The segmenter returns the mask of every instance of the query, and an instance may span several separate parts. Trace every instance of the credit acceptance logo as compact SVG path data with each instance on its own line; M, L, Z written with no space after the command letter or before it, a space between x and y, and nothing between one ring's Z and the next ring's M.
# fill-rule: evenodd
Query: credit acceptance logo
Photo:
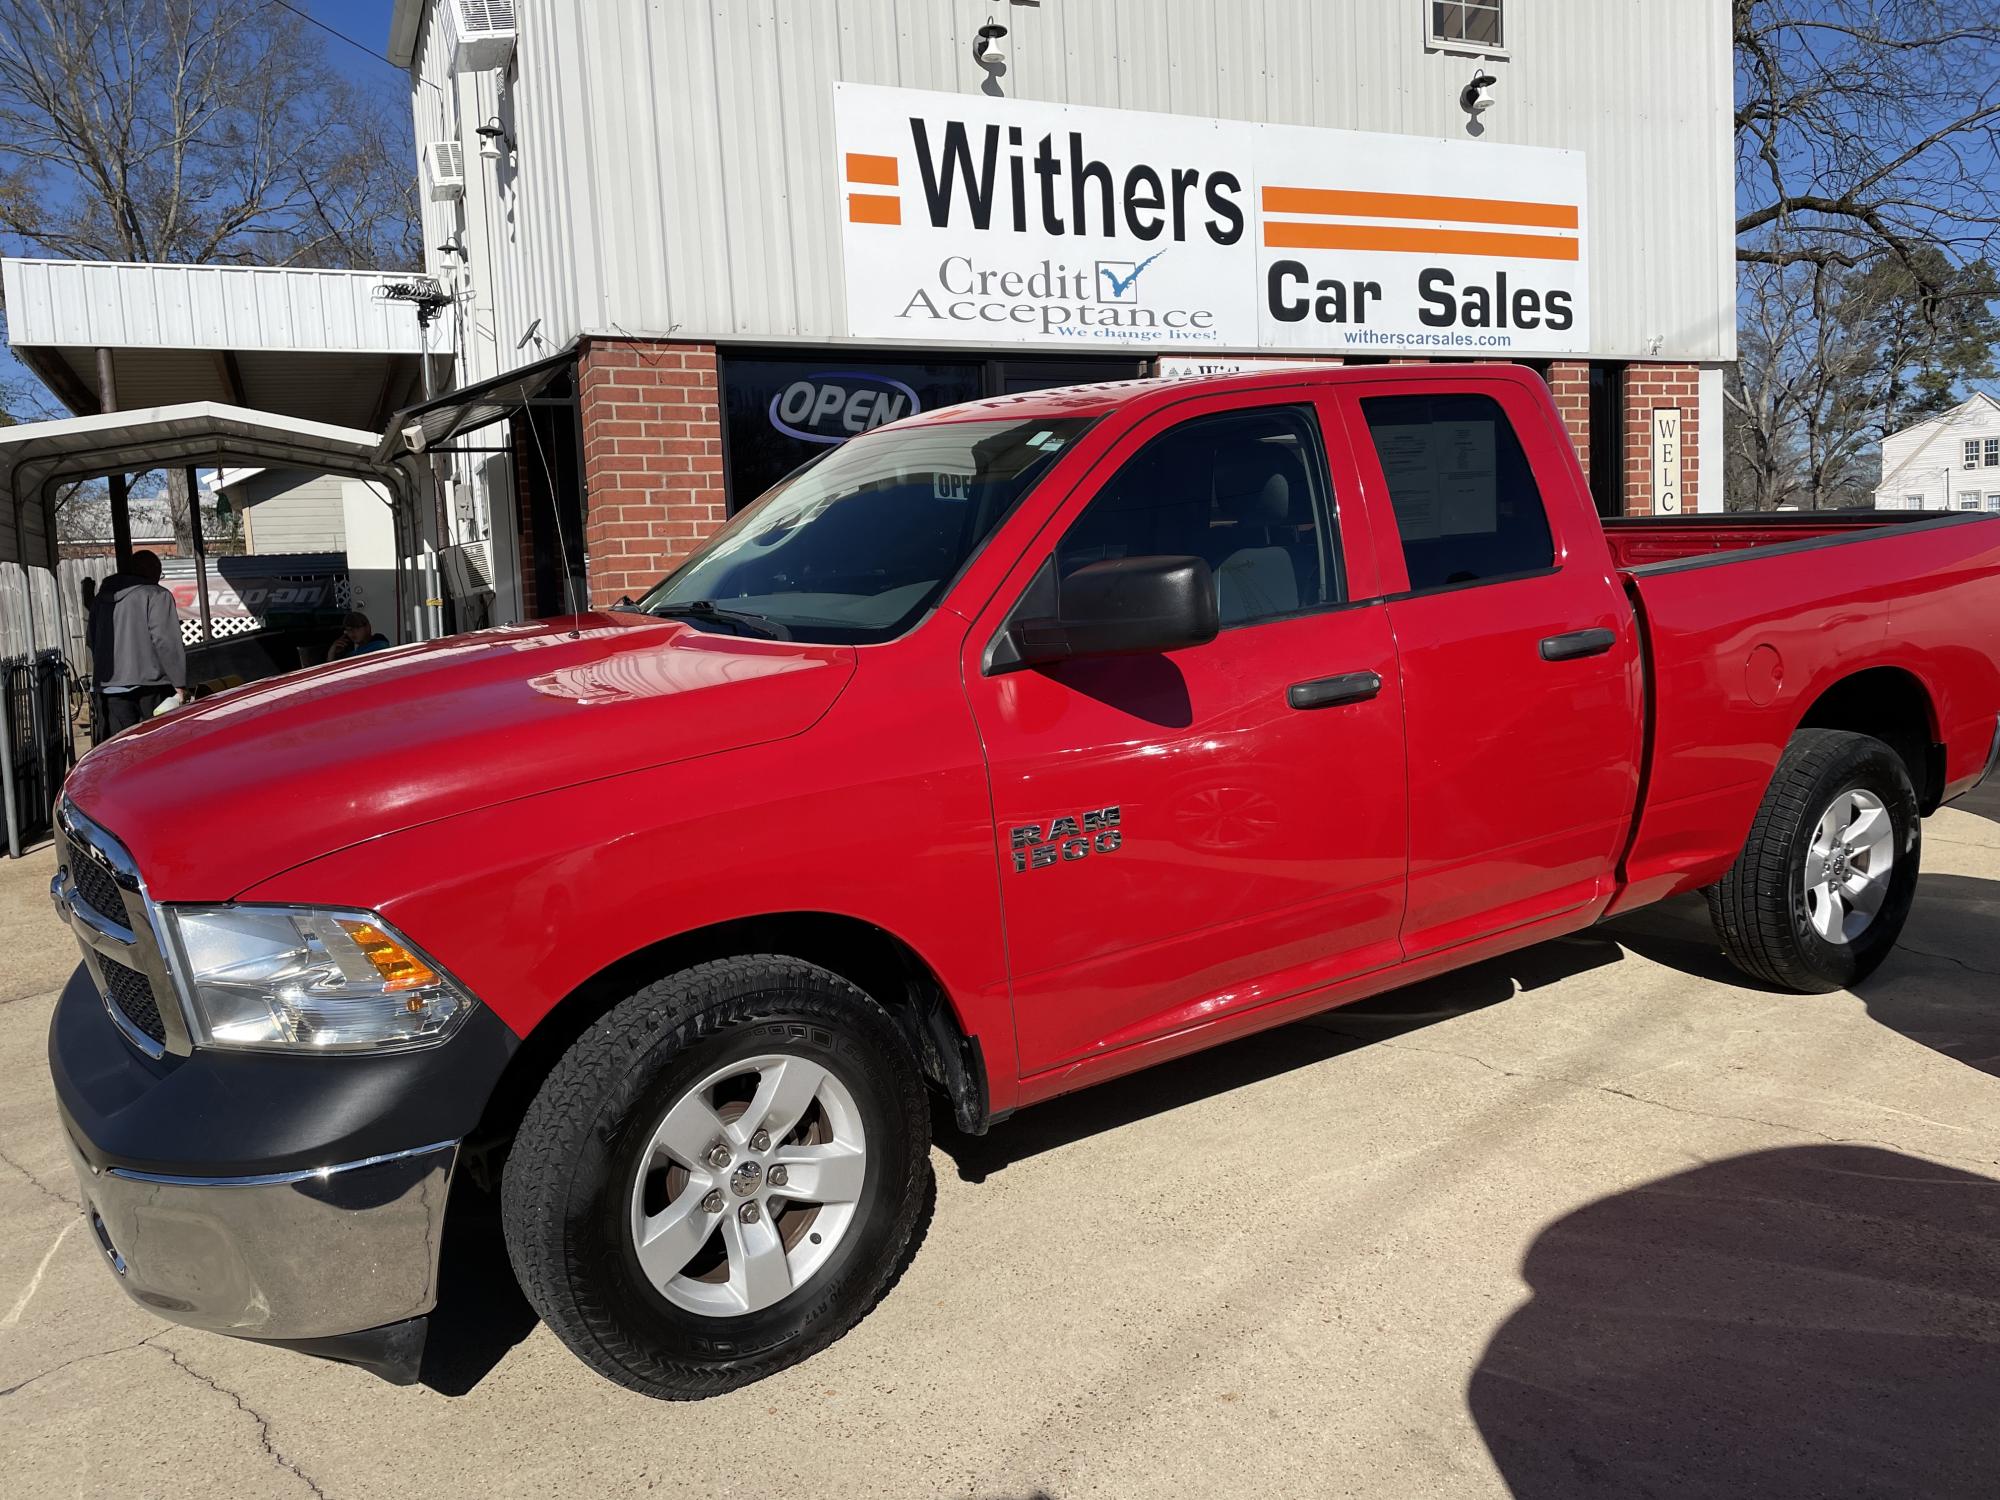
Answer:
M850 333L938 342L1315 349L1488 347L1523 353L1563 353L1587 347L1583 158L1572 152L1376 135L837 84L835 106Z

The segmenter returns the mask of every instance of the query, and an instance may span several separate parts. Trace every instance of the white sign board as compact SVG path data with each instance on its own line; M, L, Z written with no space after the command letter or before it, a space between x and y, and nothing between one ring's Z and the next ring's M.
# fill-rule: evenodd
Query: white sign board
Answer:
M1655 514L1678 515L1682 509L1682 485L1681 408L1654 408L1651 415L1652 475Z
M1157 376L1164 378L1187 378L1293 368L1312 368L1319 362L1314 360L1220 354L1216 355L1162 355L1157 361Z
M1579 152L1209 119L838 83L834 99L849 331L859 337L965 344L1297 350L1327 353L1555 355L1589 348L1584 159Z

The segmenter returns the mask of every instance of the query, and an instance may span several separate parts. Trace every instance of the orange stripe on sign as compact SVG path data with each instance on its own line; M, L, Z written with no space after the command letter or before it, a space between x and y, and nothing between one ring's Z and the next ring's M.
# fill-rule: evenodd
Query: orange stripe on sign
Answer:
M1305 213L1356 217L1436 220L1574 229L1580 224L1576 205L1424 195L1266 186L1262 191L1262 204L1266 213Z
M893 156L848 152L846 156L846 177L851 183L891 186L897 185L899 181L898 159Z
M1363 225L1269 221L1264 228L1264 244L1268 247L1458 254L1515 258L1575 261L1579 258L1579 241L1551 236L1455 230L1413 229Z
M851 223L900 225L900 199L895 196L854 193L848 196L848 216Z

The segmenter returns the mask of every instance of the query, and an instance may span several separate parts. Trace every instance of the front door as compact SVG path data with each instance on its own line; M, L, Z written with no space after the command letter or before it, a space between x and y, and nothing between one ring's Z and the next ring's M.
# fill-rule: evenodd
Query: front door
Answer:
M968 638L965 679L990 766L1021 1066L1029 1074L1262 1005L1397 960L1405 874L1405 807L1400 690L1394 643L1383 607L1342 607L1350 596L1329 468L1316 402L1269 391L1192 399L1145 422L1108 454L999 592ZM1202 556L1214 571L1223 630L1212 643L1167 654L1100 659L992 674L983 669L985 649L1037 571L1052 559L1058 578L1099 559L1160 554ZM1362 549L1360 590L1373 592L1372 555Z

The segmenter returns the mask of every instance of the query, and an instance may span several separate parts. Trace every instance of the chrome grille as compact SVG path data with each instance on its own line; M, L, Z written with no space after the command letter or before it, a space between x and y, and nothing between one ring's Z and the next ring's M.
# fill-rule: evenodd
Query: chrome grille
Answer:
M150 981L143 973L101 955L98 960L104 976L107 997L136 1029L157 1043L165 1045L165 1027Z
M191 1039L162 950L162 941L140 871L121 842L64 799L57 808L56 829L59 870L50 890L57 906L75 933L106 1010L127 1041L152 1056L189 1053Z
M99 915L121 926L130 927L130 921L121 891L112 874L93 854L81 847L72 846L69 871L80 898Z

